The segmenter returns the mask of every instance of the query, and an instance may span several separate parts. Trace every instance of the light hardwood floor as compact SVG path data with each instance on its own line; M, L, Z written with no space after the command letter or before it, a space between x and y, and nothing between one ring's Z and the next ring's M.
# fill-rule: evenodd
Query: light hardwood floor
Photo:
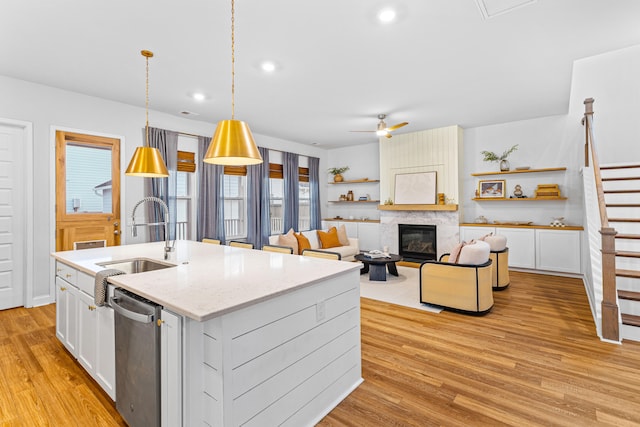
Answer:
M632 342L617 345L602 342L597 338L581 280L512 272L510 288L494 294L496 303L490 314L478 317L446 312L434 314L362 298L362 349L364 382L321 422L319 426L498 426L502 425L535 426L640 425L640 344ZM55 305L45 307L0 311L0 426L125 426L110 399L73 359L55 337Z

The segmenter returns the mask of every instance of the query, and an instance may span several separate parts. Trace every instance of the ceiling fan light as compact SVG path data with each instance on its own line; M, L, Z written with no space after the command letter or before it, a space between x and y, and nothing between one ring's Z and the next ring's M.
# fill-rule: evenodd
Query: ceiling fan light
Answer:
M376 135L380 136L384 136L388 135L388 131L385 129L379 129L376 131Z
M219 122L211 142L203 159L204 162L208 163L224 165L252 165L262 163L263 160L257 148L249 127L247 123L237 120L224 120Z

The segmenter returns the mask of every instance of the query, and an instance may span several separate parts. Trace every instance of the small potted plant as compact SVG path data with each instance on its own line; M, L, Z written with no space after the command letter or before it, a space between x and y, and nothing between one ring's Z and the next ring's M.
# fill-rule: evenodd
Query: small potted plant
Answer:
M339 167L329 168L327 172L334 175L334 182L342 182L344 179L342 175L342 173L346 172L350 168L347 166L343 166L345 167Z
M483 151L480 153L484 156L483 161L500 162L500 171L510 171L510 165L507 159L509 155L513 152L517 150L519 144L516 144L509 149L503 152L501 156L499 156L493 152L487 151Z

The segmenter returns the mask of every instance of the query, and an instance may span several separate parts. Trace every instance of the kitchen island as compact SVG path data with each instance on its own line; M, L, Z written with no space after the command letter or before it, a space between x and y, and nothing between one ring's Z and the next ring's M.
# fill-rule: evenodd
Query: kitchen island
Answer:
M174 267L148 272L110 277L108 282L163 306L162 319L158 324L162 329L162 425L260 426L275 425L303 426L315 424L361 383L359 264L199 243L191 241L178 241L168 260ZM54 253L58 275L75 274L82 295L82 284L103 268L99 264L134 258L145 258L163 261L163 242ZM73 322L73 309L71 315L61 316L67 324ZM68 335L73 333L73 327L58 335Z

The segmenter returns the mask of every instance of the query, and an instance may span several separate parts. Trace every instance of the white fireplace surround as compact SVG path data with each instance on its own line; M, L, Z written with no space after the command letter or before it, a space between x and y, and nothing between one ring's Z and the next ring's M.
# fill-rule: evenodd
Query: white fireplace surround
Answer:
M399 245L398 224L405 224L436 225L437 255L437 259L444 253L450 253L453 248L459 241L459 211L399 211L380 211L380 242L383 247L388 246L391 253L398 253L399 249Z

